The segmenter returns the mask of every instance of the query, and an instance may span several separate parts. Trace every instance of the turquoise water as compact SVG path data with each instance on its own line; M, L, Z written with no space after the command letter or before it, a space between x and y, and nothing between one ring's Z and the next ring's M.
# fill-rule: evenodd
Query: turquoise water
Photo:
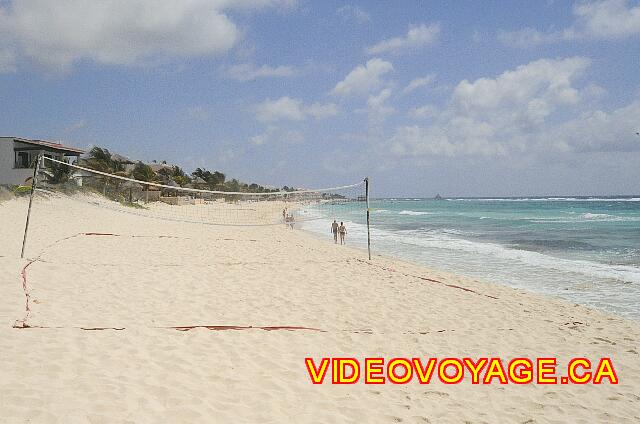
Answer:
M640 319L640 197L627 197L555 198L450 199L443 200L409 199L382 199L371 202L372 251L406 259L435 268L558 297L634 319ZM346 223L349 229L348 242L362 247L366 245L366 231L363 209L345 205L343 210L335 206L325 212L325 219L307 224L307 229L330 237L328 229L332 215Z

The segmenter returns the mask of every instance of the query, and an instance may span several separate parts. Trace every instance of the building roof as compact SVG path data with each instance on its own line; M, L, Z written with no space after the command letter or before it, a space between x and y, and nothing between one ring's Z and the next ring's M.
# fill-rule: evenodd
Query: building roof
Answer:
M154 162L146 164L156 173L163 169L166 169L171 170L173 167L174 166L169 164L163 163L152 163Z
M22 143L34 145L56 150L64 152L64 153L81 154L85 153L85 151L74 147L67 146L57 143L41 140L35 140L27 139L16 137L7 137L17 141L22 142Z
M111 158L113 161L128 164L130 164L135 163L132 160L125 156L118 154L112 154Z

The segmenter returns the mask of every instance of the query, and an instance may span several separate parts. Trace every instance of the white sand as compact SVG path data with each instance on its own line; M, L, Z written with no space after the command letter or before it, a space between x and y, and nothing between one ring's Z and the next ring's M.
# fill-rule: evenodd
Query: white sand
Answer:
M39 258L26 269L31 311L26 324L48 328L12 329L13 322L25 318L25 296L19 271L30 261L19 259L26 206L26 199L0 202L0 423L62 423L363 422L524 422L640 422L640 325L562 301L455 276L377 256L369 264L362 252L281 227L229 228L153 220L62 200L36 201L27 253L29 259ZM574 356L611 357L620 379L620 385L472 385L468 382L447 386L434 378L430 385L349 385L311 385L303 360L307 356L392 357L557 357L561 365ZM326 332L245 330L215 331L201 328L183 332L162 327L193 325L300 326L322 329ZM425 277L470 289L476 293L416 278ZM75 235L88 232L112 233L120 236ZM80 328L112 327L124 330L84 330Z

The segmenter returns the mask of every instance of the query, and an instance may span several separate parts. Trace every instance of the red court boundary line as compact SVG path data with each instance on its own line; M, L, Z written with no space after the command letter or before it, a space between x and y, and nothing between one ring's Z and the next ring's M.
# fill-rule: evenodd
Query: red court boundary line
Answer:
M18 328L25 328L29 326L26 323L29 317L31 312L30 303L31 297L29 291L27 287L27 269L30 265L36 261L36 259L28 261L23 267L20 272L20 278L21 276L23 290L25 297L25 315L22 319L18 320L14 323L13 327Z
M174 329L180 331L188 331L194 329L200 328L204 328L210 330L218 331L235 330L241 330L258 329L268 331L274 331L281 330L290 331L303 330L321 332L326 332L326 330L308 327L298 326L228 326L212 325L195 325L193 326L183 326L161 327L160 328Z
M60 242L79 236L105 236L120 237L120 234L95 232L84 232L75 234L58 240L45 247L35 259L30 259L23 267L20 272L25 300L25 314L24 318L15 322L12 327L22 329L32 329L75 328L86 331L93 331L110 330L121 331L126 329L126 327L60 327L30 326L26 323L31 313L30 302L31 298L27 282L27 269L30 265L39 260L46 249ZM215 331L242 330L258 329L266 331L297 331L301 330L306 331L326 332L326 330L308 327L298 326L246 326L224 325L193 325L191 326L181 326L155 327L153 328L170 329L181 331L188 331L199 328ZM407 276L457 289L493 299L498 299L498 297L477 292L475 290L460 286L421 276L400 272L401 275ZM356 258L356 261L388 271L393 272L397 271L393 268L377 265L361 259ZM147 237L166 238L179 238L174 236L159 235ZM142 236L130 235L127 237L146 237ZM444 329L437 332L445 331Z
M166 329L184 332L200 328L214 331L243 330L285 331L304 331L327 332L326 330L308 327L298 326L246 326L224 325L193 325L189 326L177 326L155 327L140 327L143 328ZM85 331L98 331L107 330L122 331L128 329L125 327L83 327L73 326L69 327L61 326L30 326L26 324L22 326L14 326L14 328L25 329L77 329Z
M20 329L56 329L73 328L88 331L99 331L106 330L123 331L127 327L66 327L56 326L52 327L44 326L30 326L27 322L31 312L30 303L31 298L27 281L27 273L26 269L33 263L38 261L46 249L62 241L81 236L105 236L120 237L120 234L95 232L84 232L75 234L58 240L45 247L35 259L30 259L26 265L21 269L20 274L22 282L23 291L25 295L25 318L16 321L13 327ZM315 328L300 326L247 326L225 325L189 325L185 326L152 327L154 328L167 329L171 329L179 331L188 331L199 328L215 331L240 330L246 330L257 329L267 331L306 331L327 332L324 330ZM143 236L129 235L128 237L180 238L179 237L163 235L155 236Z
M191 326L144 327L137 327L137 328L175 330L183 332L189 331L195 329L204 329L214 331L228 331L251 330L276 331L307 331L336 334L343 333L370 335L385 335L390 334L399 335L420 335L439 334L456 332L456 329L408 330L397 332L379 331L372 329L347 329L325 330L311 327L293 326L244 326L222 325L195 325ZM126 327L87 327L71 326L67 327L63 326L25 326L16 328L23 329L73 329L87 331L101 331L105 330L122 331L128 330ZM515 328L496 328L497 331L515 331ZM571 324L570 322L564 325Z
M498 297L481 293L469 288L433 279L417 275L410 274L402 272L399 272L401 274L408 277L417 278L421 280L439 284L449 287L472 293L489 298L494 299L499 299ZM393 272L397 272L394 268L374 264L370 262L357 258L356 257L356 261L367 264L367 265L376 267L383 270Z
M25 316L21 319L16 320L13 326L15 328L38 328L36 327L31 327L26 323L31 314L31 309L30 305L31 297L28 286L27 273L27 268L35 262L39 261L41 257L46 250L63 241L71 239L80 236L110 236L119 237L120 234L92 232L81 232L57 240L46 246L42 250L34 259L29 259L20 271L20 277L22 282L22 286L25 297ZM152 237L165 238L174 238L174 236L170 236L161 235ZM133 236L132 237L142 237L144 236Z

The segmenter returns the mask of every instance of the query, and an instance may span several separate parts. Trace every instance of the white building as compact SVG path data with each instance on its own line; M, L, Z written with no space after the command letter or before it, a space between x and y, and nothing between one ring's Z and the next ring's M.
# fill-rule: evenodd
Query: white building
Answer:
M39 154L58 160L63 160L66 158L71 158L71 162L77 161L79 156L85 152L76 148L65 146L61 144L39 140L33 140L15 137L0 137L0 185L24 185L33 175L33 170L37 158Z

